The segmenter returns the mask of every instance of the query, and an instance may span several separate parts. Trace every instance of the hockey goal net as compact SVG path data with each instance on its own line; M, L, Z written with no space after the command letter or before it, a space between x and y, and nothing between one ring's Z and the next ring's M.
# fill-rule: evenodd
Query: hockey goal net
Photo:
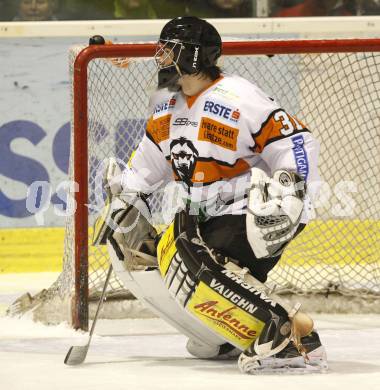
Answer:
M272 96L288 111L304 122L321 143L320 168L323 184L321 195L315 205L315 216L306 229L287 249L280 263L270 274L269 282L276 285L277 289L305 295L317 293L366 297L370 299L378 297L380 292L380 121L378 113L380 109L380 39L361 39L363 40L265 41L225 42L221 66L224 72L237 74L255 83ZM73 49L70 54L70 70L73 82L72 97L73 111L70 174L78 185L78 190L75 194L76 214L67 220L63 272L48 293L49 297L71 298L72 306L72 322L75 328L86 328L88 319L88 301L101 290L109 263L106 251L89 245L89 231L97 213L97 202L95 176L97 169L103 160L111 156L127 161L143 135L149 102L149 81L156 83L155 66L152 56L155 49L153 44L116 44ZM123 297L127 292L115 276L111 281L109 292L113 297ZM156 194L153 198L153 208L159 224L162 197ZM115 66L109 58L129 58L124 67Z

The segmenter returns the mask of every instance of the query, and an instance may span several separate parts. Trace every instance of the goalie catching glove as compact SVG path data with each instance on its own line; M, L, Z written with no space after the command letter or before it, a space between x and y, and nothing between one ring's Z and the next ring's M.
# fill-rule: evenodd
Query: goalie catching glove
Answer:
M303 201L306 191L305 181L296 173L285 170L277 170L271 179L264 171L257 168L251 168L251 186L248 197L247 224L247 237L254 253L257 258L263 258L277 256L281 254L287 244L292 238L296 232L299 224L304 205Z

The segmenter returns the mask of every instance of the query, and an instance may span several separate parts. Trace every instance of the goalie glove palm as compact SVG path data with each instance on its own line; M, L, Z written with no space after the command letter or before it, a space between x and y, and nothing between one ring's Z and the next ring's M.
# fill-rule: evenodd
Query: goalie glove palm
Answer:
M256 257L261 258L276 256L281 253L285 246L293 237L298 227L303 208L303 201L305 194L305 186L304 182L296 173L283 170L277 170L271 179L265 172L257 168L252 168L251 173L251 187L248 199L247 222L247 234L248 240Z

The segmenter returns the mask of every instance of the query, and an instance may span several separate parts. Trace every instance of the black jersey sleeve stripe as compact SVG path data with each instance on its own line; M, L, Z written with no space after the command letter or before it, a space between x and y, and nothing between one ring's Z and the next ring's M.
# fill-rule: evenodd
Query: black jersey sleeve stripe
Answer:
M149 140L159 149L162 154L163 152L161 148L155 141L151 134L147 131L146 130L146 135Z

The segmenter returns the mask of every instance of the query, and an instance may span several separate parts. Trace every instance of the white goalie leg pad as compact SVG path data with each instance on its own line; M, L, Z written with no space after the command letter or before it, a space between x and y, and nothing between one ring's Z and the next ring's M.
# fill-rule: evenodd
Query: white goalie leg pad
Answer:
M214 355L219 350L218 346L224 344L225 340L221 338L197 321L182 308L171 296L163 283L161 276L158 270L128 272L114 254L111 258L116 274L126 288L132 292L134 296L154 313L172 326L180 332L201 345L204 351L208 350L208 356L203 355L202 357L209 357ZM109 248L111 254L113 249Z
M201 343L199 340L189 339L186 345L186 349L187 349L189 353L198 358L203 359L223 360L236 359L239 357L242 351L232 345L227 343L220 345L214 345L212 346Z
M281 253L285 245L291 240L295 233L299 224L304 205L303 200L305 193L305 186L303 181L296 173L283 170L279 170L274 173L273 178L268 177L265 172L257 168L251 168L251 187L248 197L248 205L246 221L247 235L248 240L256 257L263 258L275 256Z
M108 240L107 245L109 254L115 272L117 276L122 282L126 289L130 290L134 296L155 314L171 325L181 333L194 340L202 351L198 357L207 358L213 357L218 354L219 346L225 343L225 340L220 337L206 327L201 323L197 321L178 304L169 293L162 279L160 272L156 268L149 267L139 271L131 271L129 266L126 261L122 261L119 256L115 247L115 243L111 244Z
M209 345L199 342L199 340L189 338L188 342L187 340L186 348L189 353L194 356L201 359L210 359L214 358L219 355L220 345Z

